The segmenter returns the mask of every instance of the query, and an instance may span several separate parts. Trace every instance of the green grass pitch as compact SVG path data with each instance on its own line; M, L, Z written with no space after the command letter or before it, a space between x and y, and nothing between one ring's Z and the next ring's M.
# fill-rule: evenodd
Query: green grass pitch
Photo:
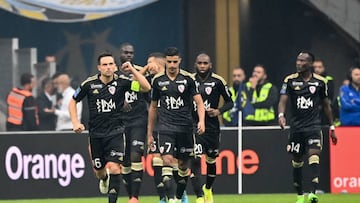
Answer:
M296 199L296 194L253 194L249 195L247 194L245 195L214 195L214 201L217 203L295 203ZM96 203L107 202L107 197L101 198L83 198L63 199L59 199L19 200L0 200L0 203L49 203L47 202L56 203ZM360 203L360 194L320 194L319 197L319 203ZM144 203L156 203L158 200L158 198L154 196L141 196L139 202ZM127 202L127 199L123 197L118 198L118 203ZM189 196L189 203L195 203L195 196Z

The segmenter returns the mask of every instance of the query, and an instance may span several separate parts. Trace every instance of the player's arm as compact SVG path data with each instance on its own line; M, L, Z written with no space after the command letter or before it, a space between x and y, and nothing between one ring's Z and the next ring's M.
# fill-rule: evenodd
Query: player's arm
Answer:
M327 117L330 124L330 132L329 132L332 143L335 145L337 144L337 136L335 134L335 126L333 124L333 117L332 113L331 104L330 100L328 98L324 98L322 103L323 109L326 116Z
M220 82L218 86L219 86L221 96L222 96L224 100L224 105L217 109L211 109L213 108L208 109L207 112L210 117L215 117L219 115L221 115L225 112L233 108L234 104L231 98L231 94L228 89L226 85L222 82Z
M73 127L73 131L77 133L81 133L84 129L85 131L85 127L79 120L77 114L78 110L77 106L77 102L72 98L69 103L69 111L71 120Z
M198 125L198 129L197 129L199 134L203 134L205 131L205 109L204 104L202 98L200 94L197 94L193 96L193 100L195 101L197 108L197 112L199 120Z
M155 123L157 119L157 105L158 101L151 101L148 111L148 121L147 132L147 136L148 146L150 146L152 145L154 140L152 135Z
M134 68L130 62L125 62L127 63L122 64L122 68L124 71L131 72L133 74L134 78L134 80L138 81L138 82L140 86L139 88L135 87L131 87L133 88L131 89L135 91L138 90L142 92L148 92L151 88L151 86L145 77L139 71ZM135 82L134 84L136 84Z
M278 117L279 127L280 125L281 129L284 129L286 125L286 120L285 115L286 107L288 99L288 95L284 94L283 93L280 97L278 107Z

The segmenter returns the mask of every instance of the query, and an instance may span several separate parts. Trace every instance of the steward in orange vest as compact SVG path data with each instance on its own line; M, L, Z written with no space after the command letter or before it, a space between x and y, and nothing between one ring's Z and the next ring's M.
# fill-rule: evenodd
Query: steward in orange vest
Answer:
M26 73L21 76L21 84L24 88L18 88L16 87L11 90L7 97L8 113L7 122L6 126L8 131L27 131L38 130L39 121L38 118L38 109L35 103L35 100L33 96L31 91L35 84L34 78L30 73Z

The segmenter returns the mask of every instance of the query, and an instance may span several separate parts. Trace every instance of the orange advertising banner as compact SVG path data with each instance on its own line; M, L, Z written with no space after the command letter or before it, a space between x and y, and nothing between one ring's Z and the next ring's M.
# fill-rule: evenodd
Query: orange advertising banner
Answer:
M360 134L360 127L337 127L336 130L336 134L339 140L337 145L335 146L330 143L330 181L331 193L360 193Z

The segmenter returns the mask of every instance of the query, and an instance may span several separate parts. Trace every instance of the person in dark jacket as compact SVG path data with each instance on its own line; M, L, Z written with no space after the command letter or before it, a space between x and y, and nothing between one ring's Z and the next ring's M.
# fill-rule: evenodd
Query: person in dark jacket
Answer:
M57 117L54 112L55 112L54 104L52 98L52 97L55 93L55 89L52 81L51 78L44 78L42 82L42 87L43 91L37 98L37 103L39 110L39 130L48 131L50 131L55 130L56 126L56 121Z

